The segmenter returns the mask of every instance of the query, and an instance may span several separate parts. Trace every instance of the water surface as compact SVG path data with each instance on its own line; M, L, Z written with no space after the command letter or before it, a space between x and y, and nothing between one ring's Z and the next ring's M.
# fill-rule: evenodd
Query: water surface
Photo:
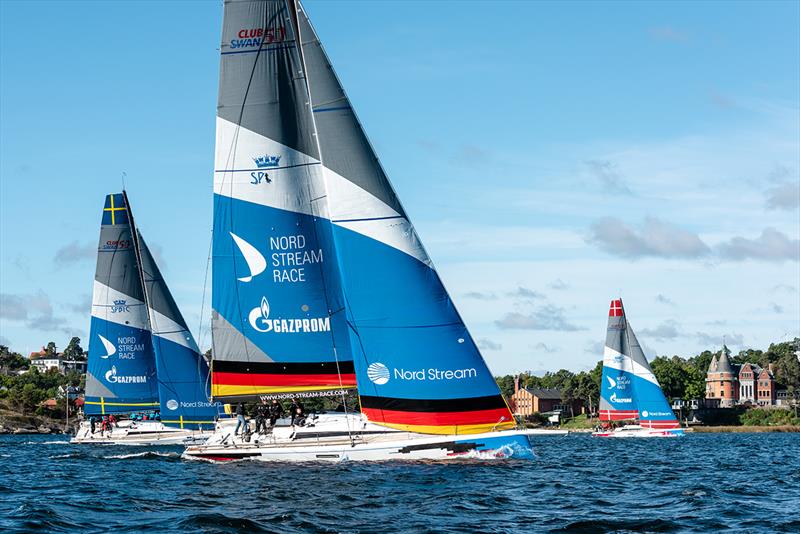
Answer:
M698 434L679 439L599 439L584 435L535 438L536 459L501 462L474 460L450 463L316 464L284 465L249 462L214 464L180 459L181 448L69 445L59 436L0 436L0 531L105 532L186 532L580 532L637 531L670 532L696 531L800 532L800 434Z

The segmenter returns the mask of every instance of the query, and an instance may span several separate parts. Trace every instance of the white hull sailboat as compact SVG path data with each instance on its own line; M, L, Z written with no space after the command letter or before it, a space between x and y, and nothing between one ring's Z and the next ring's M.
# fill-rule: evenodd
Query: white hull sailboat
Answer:
M684 431L677 420L644 354L633 330L627 320L621 299L611 300L609 313L607 335L604 352L600 394L600 418L603 426L593 433L594 437L615 438L642 437L676 437L684 435ZM614 427L619 421L624 426Z
M266 461L377 461L400 460L440 460L460 458L494 459L499 458L531 458L531 437L546 436L566 435L568 431L558 430L528 429L509 432L488 432L479 434L434 436L401 431L370 423L362 415L334 413L312 416L304 426L291 426L288 419L283 419L265 433L235 434L236 420L220 420L213 435L200 446L190 447L186 450L185 457L213 461L251 460Z
M285 461L335 460L449 459L472 455L500 458L531 456L530 431L519 430L500 390L449 296L363 130L299 0L226 0L224 5L214 181L214 225L212 247L212 354L211 393L214 400L229 403L248 402L288 395L337 395L348 415L346 428L326 433L277 427L265 436L231 437L227 424L220 425L206 444L186 449L187 457L220 460L244 458ZM358 403L348 402L347 390L358 389Z
M69 441L73 444L102 444L125 445L179 445L188 446L203 442L211 435L211 431L180 429L166 426L159 421L142 421L122 420L110 431L103 431L99 429L100 425L96 425L95 432L91 432L91 424L87 421L81 422L77 432Z
M634 424L629 424L617 428L606 430L601 430L593 432L593 436L597 437L616 438L636 438L659 437L677 437L683 435L683 429L669 429L659 430L651 428L647 428Z
M123 192L106 196L102 218L93 293L84 418L72 443L83 444L106 443L132 445L193 443L207 436L214 427L217 406L208 401L207 382L208 368L147 246L135 225L127 194ZM154 414L160 411L160 419L134 420L123 417L141 412ZM113 415L119 421L111 430L101 431L102 419ZM90 417L95 419L95 432L91 431Z

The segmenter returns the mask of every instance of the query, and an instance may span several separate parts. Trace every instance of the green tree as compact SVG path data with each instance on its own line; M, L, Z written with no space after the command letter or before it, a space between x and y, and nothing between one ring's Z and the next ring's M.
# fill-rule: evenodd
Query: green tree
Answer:
M30 365L29 360L18 353L11 351L6 345L0 345L0 373L7 374L25 369L27 369Z
M47 356L53 357L57 355L56 345L54 341L49 341L45 349L45 352Z
M84 361L86 360L86 353L80 345L80 341L81 341L79 337L72 337L67 346L63 352L64 357L69 360Z

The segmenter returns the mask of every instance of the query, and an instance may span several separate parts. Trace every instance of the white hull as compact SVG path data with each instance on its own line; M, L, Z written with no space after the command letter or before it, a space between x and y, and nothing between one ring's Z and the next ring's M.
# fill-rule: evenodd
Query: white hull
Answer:
M103 444L126 445L186 445L200 443L206 440L212 434L208 432L202 432L194 430L185 430L168 427L157 421L137 421L123 420L110 432L101 432L99 422L93 434L91 430L91 424L87 421L82 422L75 436L71 438L70 443L77 444Z
M529 437L533 435L555 434L551 431L529 430L488 432L480 434L432 436L394 430L370 423L359 415L325 414L312 421L310 426L296 427L278 425L268 433L248 436L234 435L235 421L227 420L219 423L216 432L205 444L187 447L184 457L212 461L249 460L283 462L423 460L445 460L468 457L483 458L529 458L533 456Z
M645 428L638 425L627 425L612 430L592 432L592 436L596 437L617 438L631 438L668 437L678 437L684 435L684 430L681 428L665 429Z

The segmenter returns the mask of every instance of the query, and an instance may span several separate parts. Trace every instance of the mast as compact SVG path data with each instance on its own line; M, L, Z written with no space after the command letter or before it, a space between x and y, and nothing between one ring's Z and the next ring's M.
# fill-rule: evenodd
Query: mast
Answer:
M274 394L321 393L356 387L341 290L335 271L333 240L329 238L327 204L317 142L314 137L307 83L298 44L295 11L284 0L252 1L226 1L222 34L214 193L214 228L212 250L212 332L214 349L212 397L233 400Z

